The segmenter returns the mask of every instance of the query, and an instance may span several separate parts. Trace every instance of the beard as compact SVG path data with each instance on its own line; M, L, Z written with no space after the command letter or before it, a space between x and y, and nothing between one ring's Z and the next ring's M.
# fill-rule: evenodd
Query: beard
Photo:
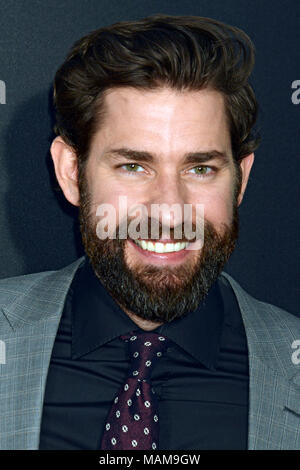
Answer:
M239 185L235 186L232 209L232 220L230 225L223 224L223 230L220 234L209 220L204 219L204 242L201 249L192 253L195 255L187 256L187 260L176 266L156 265L136 262L131 266L126 255L126 246L127 240L118 238L101 240L97 235L96 230L97 223L91 211L92 205L90 196L85 178L80 179L79 189L80 193L79 218L81 235L85 252L89 259L95 274L99 280L120 307L133 313L142 319L159 323L165 323L180 318L197 309L199 305L205 298L234 250L239 230L239 219L237 201L237 196L239 192ZM118 234L119 228L118 226L115 233Z

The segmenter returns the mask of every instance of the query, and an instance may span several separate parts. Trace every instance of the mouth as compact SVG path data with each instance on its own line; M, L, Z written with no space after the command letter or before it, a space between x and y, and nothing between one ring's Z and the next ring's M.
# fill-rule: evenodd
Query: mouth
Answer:
M189 244L188 242L180 242L172 240L160 240L156 242L152 240L130 239L129 237L128 241L138 255L140 259L141 259L148 263L153 263L157 265L176 265L185 261L189 257L191 256L190 250L186 249Z
M179 252L186 249L190 244L189 242L173 242L169 240L163 240L156 242L151 241L147 240L141 240L137 239L131 241L143 250L146 251L159 254Z

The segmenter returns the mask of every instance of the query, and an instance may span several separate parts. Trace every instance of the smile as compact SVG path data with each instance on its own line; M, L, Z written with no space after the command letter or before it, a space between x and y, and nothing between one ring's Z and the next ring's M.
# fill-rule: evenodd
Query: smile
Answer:
M172 243L168 242L166 243L158 242L154 242L142 240L133 240L133 242L141 248L146 251L149 251L157 253L169 253L181 251L185 249L190 244L187 242L180 242Z

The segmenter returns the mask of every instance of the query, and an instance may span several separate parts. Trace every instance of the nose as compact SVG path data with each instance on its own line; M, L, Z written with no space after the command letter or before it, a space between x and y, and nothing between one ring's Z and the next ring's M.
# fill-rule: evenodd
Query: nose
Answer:
M184 206L187 202L187 197L186 190L183 183L180 179L180 176L176 174L172 174L165 172L165 173L158 175L154 183L151 187L151 193L148 198L148 203L150 207L148 207L149 214L151 214L151 218L159 221L163 225L172 228L182 224L184 219Z

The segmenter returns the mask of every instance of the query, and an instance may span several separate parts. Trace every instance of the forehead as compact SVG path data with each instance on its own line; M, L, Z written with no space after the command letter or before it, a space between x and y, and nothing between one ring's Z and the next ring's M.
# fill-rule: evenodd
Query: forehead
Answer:
M121 87L106 91L104 100L106 112L105 119L95 137L95 143L107 147L111 145L142 146L144 150L175 152L198 150L208 150L212 147L217 150L230 152L230 137L227 124L223 94L214 90L206 89L195 91L179 91L168 88L161 88L153 90L141 90L128 87Z

